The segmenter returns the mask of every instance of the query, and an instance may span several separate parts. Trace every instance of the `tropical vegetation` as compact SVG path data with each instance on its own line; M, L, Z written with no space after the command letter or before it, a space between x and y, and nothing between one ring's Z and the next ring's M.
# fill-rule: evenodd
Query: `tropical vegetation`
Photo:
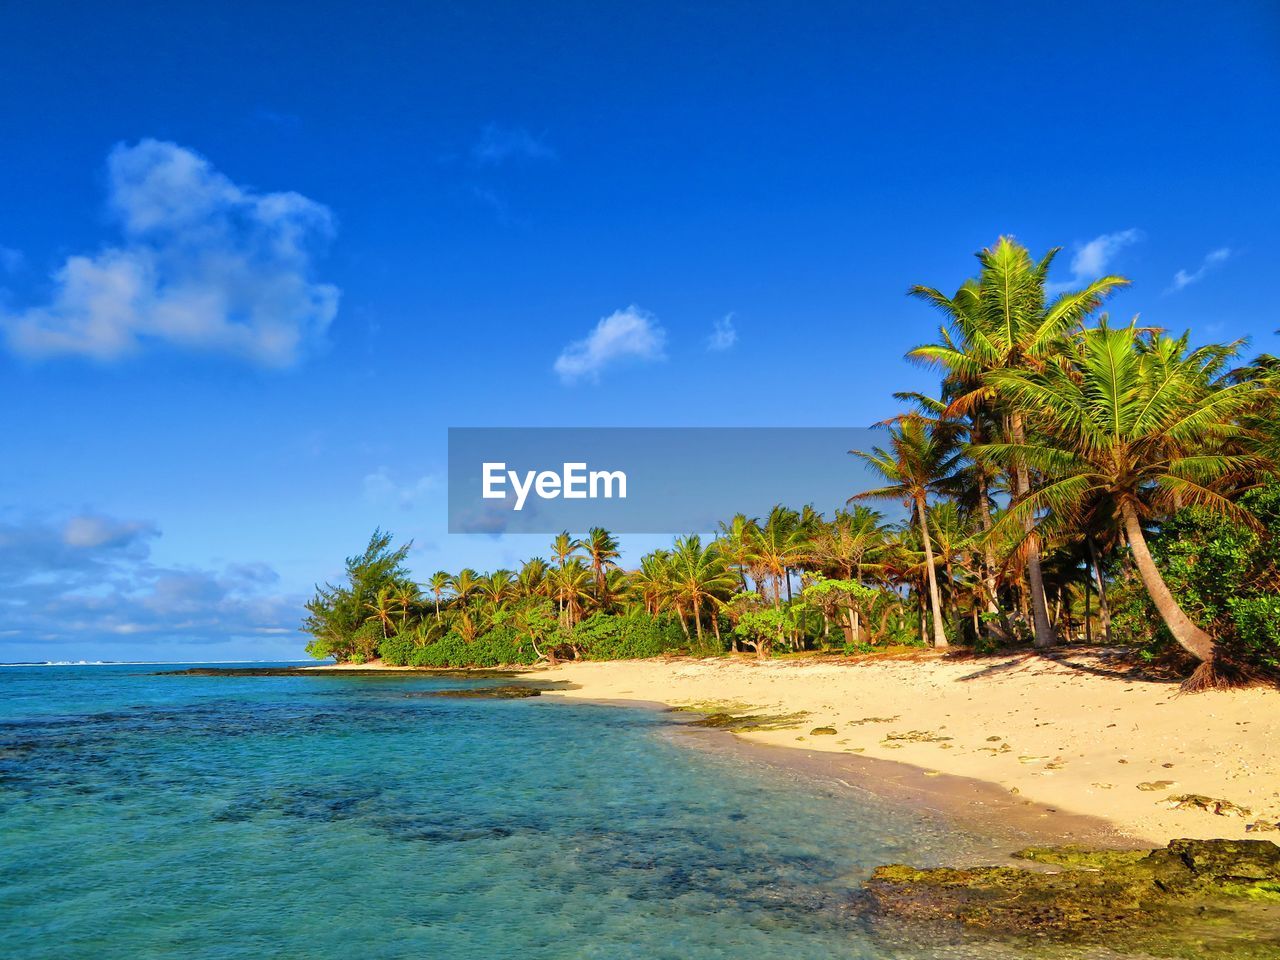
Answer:
M547 557L533 557L516 570L437 572L419 585L406 566L408 550L377 530L362 554L347 560L344 583L318 587L304 624L314 656L432 666L487 666L578 658L649 657L671 652L776 656L819 650L849 653L909 645L994 650L1025 644L1044 653L1067 643L1119 644L1186 674L1188 690L1250 682L1280 669L1280 504L1277 360L1241 361L1242 343L1200 345L1138 321L1116 325L1099 309L1125 278L1103 277L1079 289L1052 294L1048 276L1057 250L1037 259L1010 237L978 254L978 274L951 295L920 285L910 291L943 313L937 339L906 354L941 374L936 394L899 393L904 409L884 421L883 444L851 452L879 482L831 516L777 504L765 517L733 516L708 538L691 533L623 568L619 541L605 529L555 536Z

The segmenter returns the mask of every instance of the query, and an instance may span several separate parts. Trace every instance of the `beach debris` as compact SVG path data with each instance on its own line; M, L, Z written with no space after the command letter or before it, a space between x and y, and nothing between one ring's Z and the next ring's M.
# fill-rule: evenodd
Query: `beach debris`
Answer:
M833 736L837 734L836 728L829 726L814 727L810 732L810 736L825 736L829 735Z
M1002 740L1002 737L993 735L986 738L986 742L998 742Z
M1164 802L1174 809L1200 809L1221 816L1235 816L1244 818L1253 814L1250 809L1226 800L1211 798L1203 795L1193 794L1180 795L1167 797Z
M1163 790L1168 788L1174 785L1176 781L1163 780L1157 781L1149 781L1136 784L1136 789L1147 792Z
M894 722L900 719L900 716L896 715L892 717L866 717L849 721L849 725L855 726L870 723L887 723Z
M1245 826L1246 832L1273 832L1280 831L1280 822L1261 820L1263 819L1259 819Z
M900 746L905 742L939 743L953 739L947 736L941 736L932 731L922 730L911 730L904 732L892 732L886 735L882 744L886 746L896 743Z
M1049 756L1027 756L1025 755L1018 758L1020 763L1027 764L1050 760Z

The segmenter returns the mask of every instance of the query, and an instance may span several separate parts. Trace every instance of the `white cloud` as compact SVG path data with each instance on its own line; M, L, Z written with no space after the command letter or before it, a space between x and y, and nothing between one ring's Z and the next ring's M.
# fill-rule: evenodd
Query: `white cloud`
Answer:
M1076 244L1070 267L1073 279L1063 282L1051 282L1045 285L1048 293L1057 293L1082 287L1105 274L1110 264L1123 249L1139 242L1145 238L1144 233L1135 227L1126 230L1100 235L1086 242Z
M332 236L333 224L329 209L294 192L258 193L234 183L195 152L171 143L145 139L135 146L117 145L108 157L108 205L120 228L123 242L89 255L71 255L53 275L55 286L50 302L0 317L11 351L33 358L70 354L108 362L135 353L151 343L185 350L231 354L274 368L291 365L322 338L338 309L339 289L312 279L314 254Z
M1230 258L1232 251L1224 247L1212 251L1205 256L1198 267L1194 270L1189 272L1181 269L1176 272L1171 285L1165 293L1176 292L1204 278L1210 271Z
M435 475L425 475L412 482L402 484L396 481L387 467L383 466L363 478L363 492L366 500L377 506L396 506L403 510L409 510L426 494L440 487L439 480Z
M738 335L733 321L734 315L730 313L714 322L712 332L707 342L707 349L714 352L724 351L729 349L737 343Z
M628 359L655 361L665 359L666 333L652 315L633 305L601 319L586 338L571 343L563 350L554 363L554 369L564 383L571 383L584 378L597 381L602 370L616 362Z
M490 123L483 130L480 138L472 149L472 156L479 164L498 165L510 159L555 160L557 155L554 149L522 127L503 127Z

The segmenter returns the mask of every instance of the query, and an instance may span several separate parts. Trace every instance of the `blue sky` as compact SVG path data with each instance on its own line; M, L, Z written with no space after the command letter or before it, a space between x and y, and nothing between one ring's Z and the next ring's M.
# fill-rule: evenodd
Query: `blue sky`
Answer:
M414 570L508 565L540 549L540 541L446 536L443 485L445 428L466 425L864 425L893 411L893 390L930 388L931 376L900 361L904 350L932 336L937 319L903 292L917 281L951 289L973 270L973 252L1010 232L1038 252L1061 244L1056 282L1119 271L1135 283L1111 303L1112 313L1275 350L1280 76L1280 12L1268 1L1197 5L1076 3L1035 17L1025 4L545 4L314 4L6 4L0 15L0 120L0 387L7 468L0 475L0 659L273 657L299 654L298 604L315 581L332 577L378 523L415 542Z

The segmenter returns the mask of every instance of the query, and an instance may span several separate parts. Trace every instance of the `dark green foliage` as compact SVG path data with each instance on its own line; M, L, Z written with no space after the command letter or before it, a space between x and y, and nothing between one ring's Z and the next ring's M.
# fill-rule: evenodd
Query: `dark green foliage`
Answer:
M653 657L690 646L678 624L672 617L653 617L641 610L634 610L622 615L594 614L575 627L574 642L587 660L632 659ZM705 638L714 642L714 637Z
M532 644L526 639L521 639L511 626L498 626L479 636L469 644L460 634L450 632L433 642L413 650L407 660L408 665L439 668L454 667L493 667L535 663L536 657Z
M381 641L378 646L378 654L384 663L391 666L403 666L410 665L416 650L412 635L408 633L402 633L393 635Z
M372 658L384 636L380 626L374 630L369 622L370 610L380 591L396 589L411 581L404 565L411 543L393 549L391 534L376 529L362 554L347 558L345 565L345 583L318 585L315 596L306 604L307 614L302 629L314 638L307 646L307 653L318 658L333 657L341 661L355 657Z
M1171 591L1189 616L1219 638L1231 655L1245 662L1273 668L1280 668L1280 481L1273 480L1243 496L1239 502L1261 522L1262 530L1253 530L1237 522L1197 507L1185 508L1174 515L1150 540L1151 551ZM1113 592L1115 633L1155 654L1173 642L1136 574L1121 565Z

